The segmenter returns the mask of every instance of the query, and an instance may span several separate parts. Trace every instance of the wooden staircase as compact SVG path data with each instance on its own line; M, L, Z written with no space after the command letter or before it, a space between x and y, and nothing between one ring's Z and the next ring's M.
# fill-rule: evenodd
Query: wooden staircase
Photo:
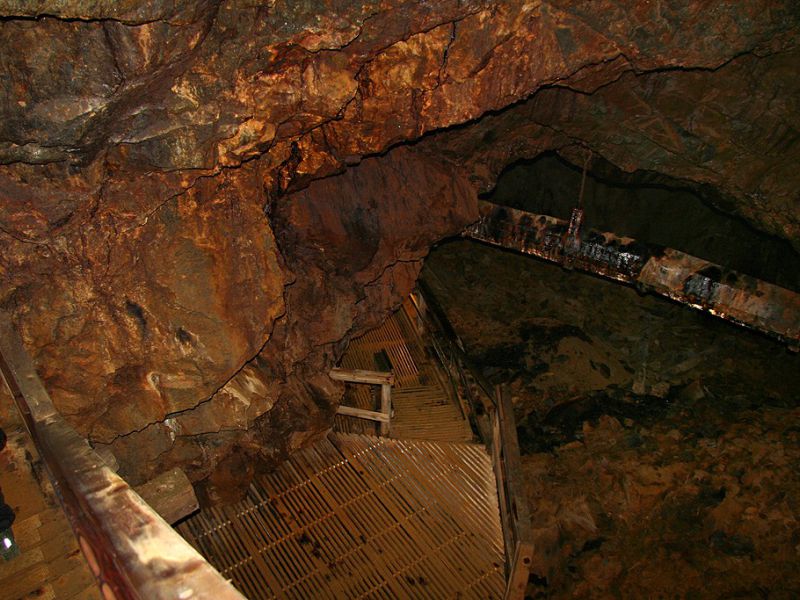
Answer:
M286 598L501 598L505 587L503 538L499 520L495 481L490 458L481 445L393 439L333 432L315 446L296 453L275 472L253 482L244 501L228 507L207 509L178 526L178 531L250 599Z
M395 381L392 393L394 412L388 437L377 437L375 422L337 414L333 432L315 446L298 452L273 473L255 480L243 502L227 507L206 509L178 526L178 531L250 599L273 598L503 598L506 586L504 545L492 459L482 444L473 443L474 435L445 378L425 351L407 311L400 310L377 329L352 342L342 362L343 369L393 370ZM343 403L363 410L375 410L378 390L362 385L349 385Z

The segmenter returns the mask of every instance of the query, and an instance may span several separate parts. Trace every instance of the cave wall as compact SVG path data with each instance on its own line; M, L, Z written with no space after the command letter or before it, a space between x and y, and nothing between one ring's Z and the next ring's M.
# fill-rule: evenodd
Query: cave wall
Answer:
M639 170L663 174L701 191L703 187L712 186L717 208L742 217L761 230L793 241L797 249L800 236L800 175L794 165L798 150L800 115L797 66L800 62L800 51L793 45L772 53L746 52L715 68L671 68L642 73L627 69L615 79L574 88L567 82L541 90L526 101L442 139L430 140L431 151L445 154L466 167L481 191L490 191L501 171L515 158L532 158L544 151L556 150L575 165L583 165L589 151L627 172Z
M240 468L252 468L250 458L257 456L262 466L272 465L328 428L342 388L326 376L352 337L378 325L412 290L428 249L438 239L452 235L477 218L477 202L472 188L458 170L402 147L382 157L367 159L337 178L322 179L265 207L259 217L269 220L274 260L268 265L275 270L253 274L232 290L241 303L252 302L250 281L275 280L282 284L278 303L280 314L266 314L264 326L270 327L265 344L208 399L183 410L172 410L152 417L129 402L128 422L118 420L110 438L101 439L98 434L113 423L104 412L90 431L91 438L108 444L121 461L122 472L132 479L145 479L180 464L196 479L212 476L205 489L211 500L229 500L230 490L250 476ZM205 336L186 327L186 339L177 339L190 359L209 360L206 348L199 343ZM235 250L223 256L225 267L237 273L245 270L244 257ZM95 406L104 409L107 405L100 394ZM419 190L424 189L432 195L423 202ZM240 314L240 307L233 305L233 316ZM241 313L252 318L252 308Z
M670 0L652 4L578 1L537 2L287 1L120 2L68 0L60 3L0 1L0 306L11 312L59 410L96 444L111 444L134 483L179 463L215 497L233 481L247 480L253 454L273 462L327 428L340 390L324 375L350 339L381 320L410 289L429 246L475 218L474 199L510 161L553 148L569 156L589 146L622 169L643 168L717 186L731 199L729 207L763 228L798 240L796 113L794 66L799 16L795 2Z

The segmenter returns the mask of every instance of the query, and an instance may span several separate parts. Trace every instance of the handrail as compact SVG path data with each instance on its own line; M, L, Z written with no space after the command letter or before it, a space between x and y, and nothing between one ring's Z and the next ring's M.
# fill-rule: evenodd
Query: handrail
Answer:
M466 402L471 406L471 415L482 440L490 448L496 479L506 558L507 587L504 598L508 600L521 600L524 596L533 556L533 548L529 509L523 483L519 448L512 407L507 388L494 387L494 395L487 390L492 389L474 367L462 347L443 310L438 305L429 287L420 279L417 289L412 294L413 305L432 344L451 380L460 382ZM478 390L473 390L470 381L475 381Z
M36 372L35 368L6 312L0 310L0 371L46 467L87 562L105 598L125 600L219 600L244 600L242 596L143 500L123 479L113 472L81 436L58 413Z
M465 352L462 344L430 288L424 280L420 277L417 287L410 296L416 313L426 331L426 340L430 342L443 367L460 401L467 406L467 416L482 441L487 445L491 443L492 437L490 419L490 414L494 409L493 386L484 379Z
M520 454L509 391L507 386L497 386L496 391L497 410L493 416L493 435L492 452L499 493L500 509L506 547L507 567L507 585L504 599L509 600L520 600L524 598L534 552L529 508L523 483Z
M381 386L381 411L375 411L340 405L337 410L338 414L371 420L380 422L381 434L385 436L389 434L392 411L391 388L395 381L395 375L391 372L384 372L355 369L350 370L335 368L330 371L329 376L335 380L350 383L361 383Z

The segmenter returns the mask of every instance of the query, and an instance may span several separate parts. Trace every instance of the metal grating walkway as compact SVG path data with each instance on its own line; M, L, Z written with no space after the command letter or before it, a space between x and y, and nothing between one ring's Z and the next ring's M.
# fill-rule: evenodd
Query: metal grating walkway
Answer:
M503 546L492 461L481 445L388 439L354 434L333 433L313 447L298 452L271 474L257 479L250 487L246 500L227 507L206 509L179 525L177 530L249 598L345 599L356 598L502 598L505 585Z

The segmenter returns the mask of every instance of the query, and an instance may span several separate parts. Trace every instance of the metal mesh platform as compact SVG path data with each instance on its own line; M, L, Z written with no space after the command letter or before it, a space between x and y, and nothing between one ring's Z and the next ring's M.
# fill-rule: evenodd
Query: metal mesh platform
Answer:
M178 530L249 598L501 598L505 587L503 545L492 462L482 446L370 437L363 435L332 433L315 446L296 453L274 473L257 479L251 486L245 501L227 507L206 509L179 525Z

